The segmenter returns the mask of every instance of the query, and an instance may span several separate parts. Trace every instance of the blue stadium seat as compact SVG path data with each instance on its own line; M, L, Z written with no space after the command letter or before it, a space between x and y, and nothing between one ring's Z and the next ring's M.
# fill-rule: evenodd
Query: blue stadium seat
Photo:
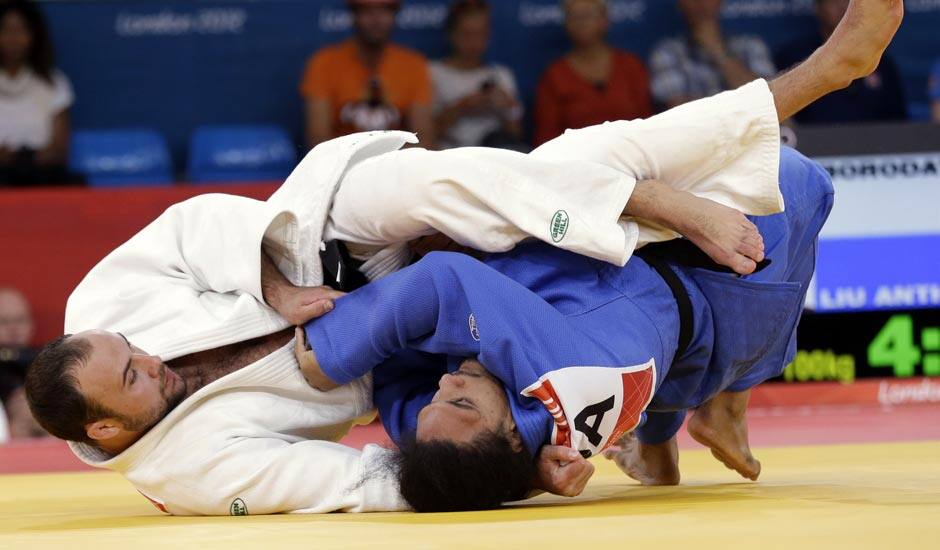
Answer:
M297 151L287 132L279 126L205 126L196 129L190 142L188 176L189 181L197 183L284 180L294 168L297 158Z
M70 159L69 164L71 170L84 175L91 186L100 187L113 187L147 185L167 185L173 182L172 163L166 140L159 132L147 129L118 129L114 130L86 130L74 132L71 139Z

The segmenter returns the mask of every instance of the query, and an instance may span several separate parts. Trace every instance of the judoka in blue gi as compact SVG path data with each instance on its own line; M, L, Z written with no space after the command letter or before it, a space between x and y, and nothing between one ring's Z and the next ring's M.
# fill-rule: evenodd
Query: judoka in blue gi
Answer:
M398 468L403 495L419 511L487 508L525 496L536 473L533 459L544 445L565 445L589 457L624 442L630 444L613 456L629 475L648 483L678 483L675 437L689 409L696 409L689 430L730 467L755 480L760 467L749 451L744 417L749 388L779 374L796 353L795 332L815 263L817 236L831 209L834 195L827 172L792 149L781 150L780 184L786 205L785 213L752 219L764 237L767 263L759 272L742 277L701 267L669 249L639 254L621 268L541 244L528 244L481 261L456 253L432 253L412 266L340 298L333 313L304 326L308 347L306 369L314 368L325 383L343 384L374 371L374 400L386 430L402 452Z

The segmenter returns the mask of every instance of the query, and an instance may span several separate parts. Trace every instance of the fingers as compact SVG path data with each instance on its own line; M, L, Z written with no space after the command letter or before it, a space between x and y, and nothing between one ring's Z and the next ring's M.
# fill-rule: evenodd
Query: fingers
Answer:
M319 287L307 287L297 289L290 298L279 305L277 310L290 324L301 325L313 319L321 317L334 309L334 301L346 294L326 286Z
M595 470L594 465L587 460L576 450L569 447L559 446L544 446L539 456L542 484L544 489L554 494L565 496L576 496L581 493Z
M584 473L578 486L576 495L581 493L595 472L595 467L593 463L585 461L585 465L586 465Z
M308 351L307 347L305 334L302 328L298 326L299 327L295 327L295 336L294 353L300 370L306 381L313 387L313 382L307 377L307 370L305 367L308 361L306 355Z
M306 339L304 331L301 327L297 326L295 329L295 339L294 352L299 361L303 354L303 353L307 351L306 344Z
M319 318L334 309L334 304L332 300L327 299L325 300L321 300L304 306L302 310L302 317L305 317L299 322L303 323L313 319Z
M541 454L542 459L558 461L559 462L570 462L583 458L578 451L570 447L564 446L547 445L542 447Z
M579 495L583 490L595 471L594 465L590 462L582 458L580 462L570 464L567 468L573 468L572 473L572 478L565 491L565 496L573 497Z
M325 285L322 286L316 287L315 286L312 290L317 292L316 298L333 300L337 299L346 295L347 293L337 290Z

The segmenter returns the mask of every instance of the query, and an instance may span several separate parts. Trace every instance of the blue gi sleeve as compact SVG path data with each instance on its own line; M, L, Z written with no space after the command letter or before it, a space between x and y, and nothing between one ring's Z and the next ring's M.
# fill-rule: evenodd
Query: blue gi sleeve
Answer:
M491 372L517 393L537 380L541 374L561 367L577 365L620 365L615 352L581 331L562 314L534 293L486 265L470 257L452 253L432 253L419 262L337 300L334 311L306 325L305 332L324 373L339 384L346 383L369 372L395 354L406 349L458 357L475 357Z

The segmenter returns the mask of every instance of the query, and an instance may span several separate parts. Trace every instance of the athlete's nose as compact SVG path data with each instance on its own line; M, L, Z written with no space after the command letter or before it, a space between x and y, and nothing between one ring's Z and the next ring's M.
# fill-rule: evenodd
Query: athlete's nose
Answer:
M450 387L454 387L459 388L464 386L465 382L464 378L450 373L447 373L442 376L439 383L440 388Z
M159 357L155 356L141 354L135 357L146 370L146 374L150 377L155 379L161 377L162 363Z

